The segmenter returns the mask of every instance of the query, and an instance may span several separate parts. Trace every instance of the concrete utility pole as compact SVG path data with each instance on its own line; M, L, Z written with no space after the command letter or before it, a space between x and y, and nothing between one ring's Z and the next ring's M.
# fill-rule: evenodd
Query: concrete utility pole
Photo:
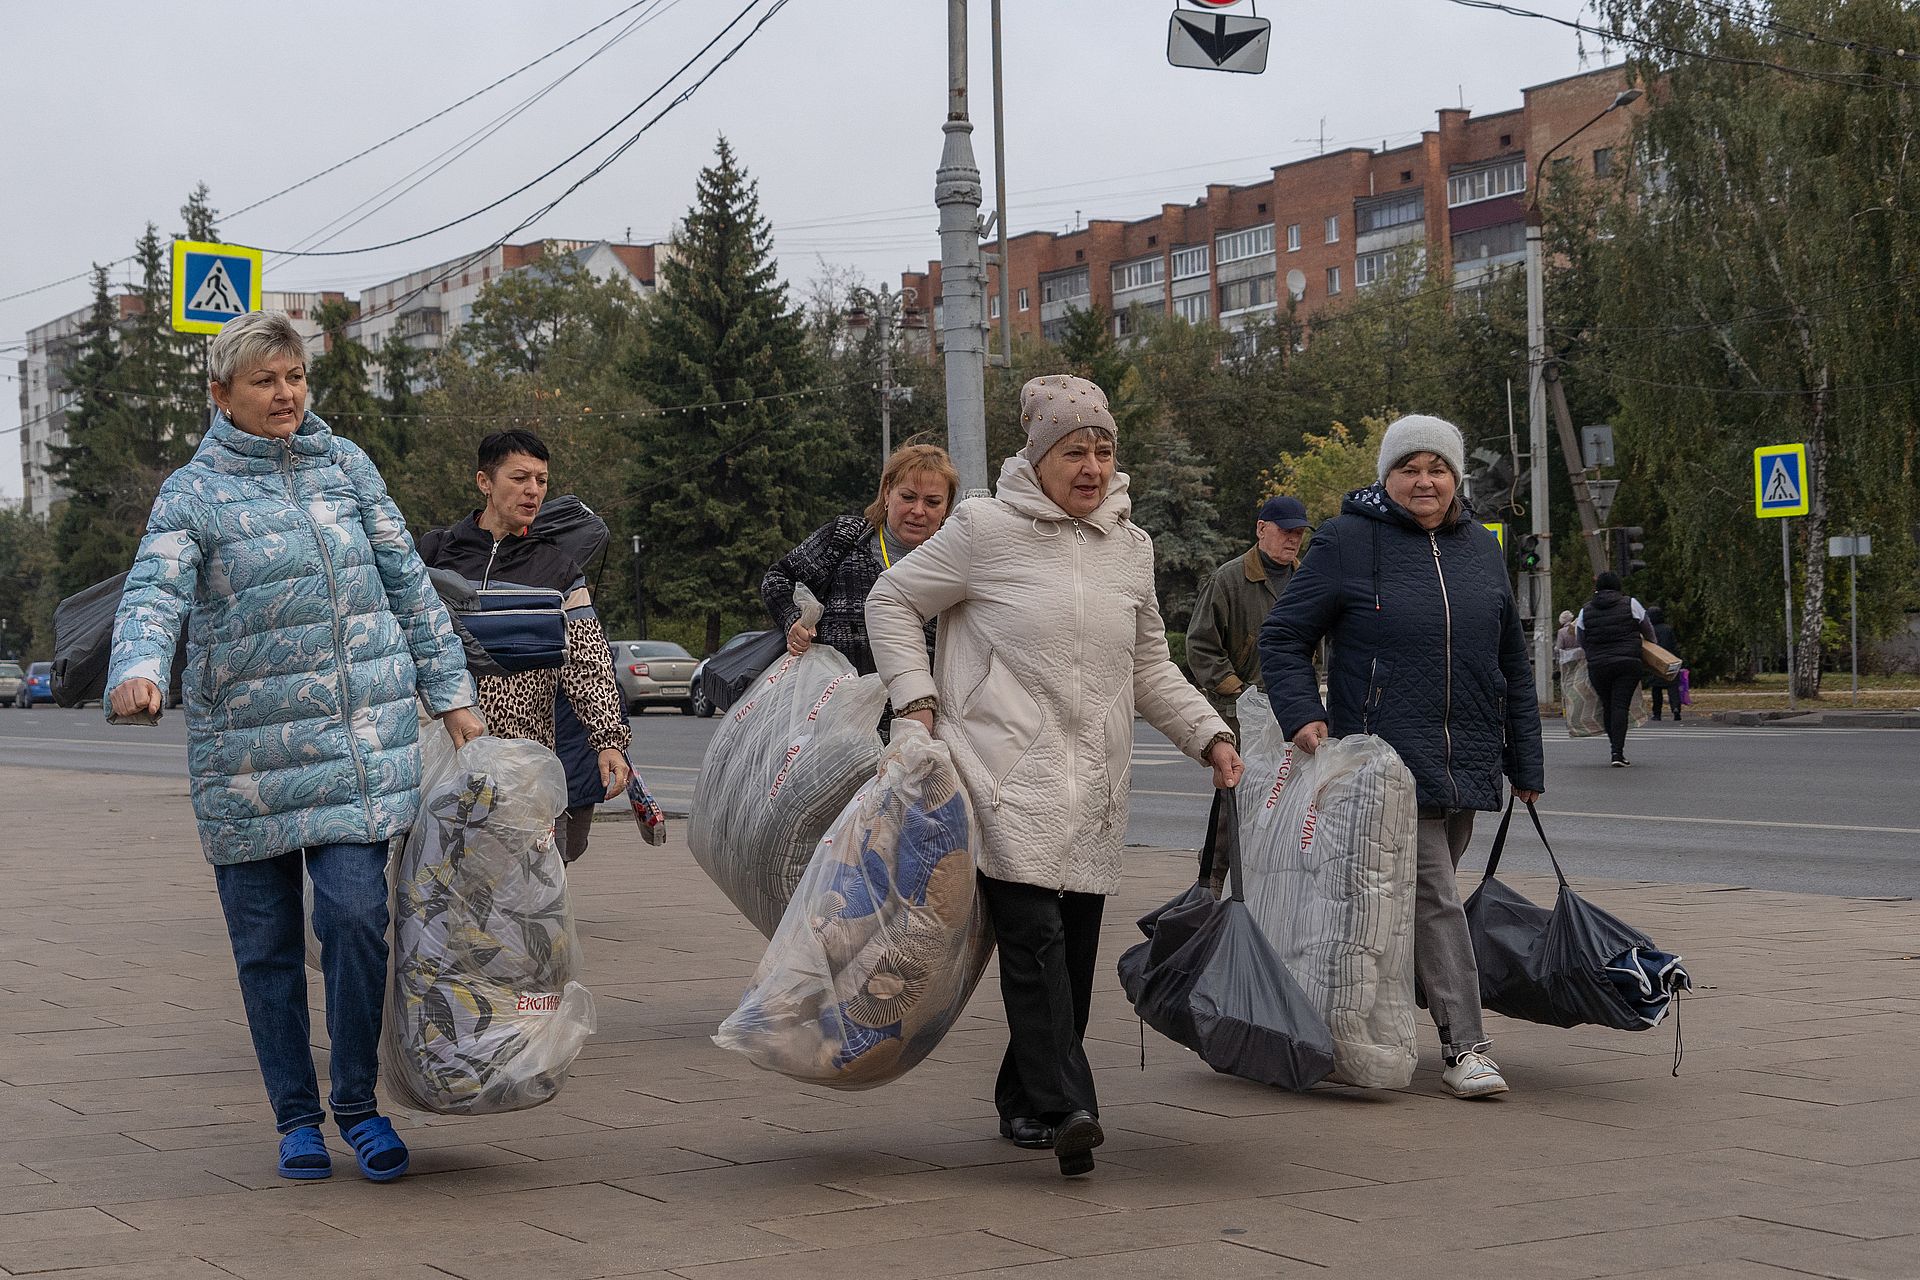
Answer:
M936 180L935 202L940 214L942 338L944 352L949 449L960 476L961 497L988 494L985 416L985 278L980 256L980 210L983 196L982 183L971 140L972 126L968 113L967 0L948 0L949 58L949 112L943 127L945 141Z
M1527 212L1525 240L1528 314L1531 532L1537 543L1540 564L1533 572L1532 606L1533 618L1532 654L1537 698L1544 703L1551 696L1553 667L1552 638L1556 629L1552 583L1552 552L1547 461L1547 368L1549 360L1544 309L1544 220L1539 203L1544 167L1550 157L1611 112L1643 96L1638 88L1621 91L1605 109L1543 153L1536 164ZM1575 459L1569 458L1566 465L1572 469ZM1576 481L1576 492L1584 486Z

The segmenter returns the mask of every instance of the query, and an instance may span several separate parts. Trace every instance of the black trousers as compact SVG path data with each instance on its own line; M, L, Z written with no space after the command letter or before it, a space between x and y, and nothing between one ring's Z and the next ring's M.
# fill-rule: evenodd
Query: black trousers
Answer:
M1082 1044L1089 1017L1104 897L982 877L980 881L997 936L1002 992L1009 1028L1009 1044L995 1085L995 1103L1002 1119L1029 1118L1052 1124L1078 1109L1097 1114L1096 1084Z
M1681 720L1681 707L1677 682L1665 683L1655 681L1651 683L1652 718L1657 720L1661 718L1663 697L1671 704L1672 718L1676 721Z
M1630 724L1632 699L1641 682L1643 667L1637 659L1609 659L1598 663L1589 663L1589 676L1601 704L1604 724L1614 759L1624 759L1624 741Z

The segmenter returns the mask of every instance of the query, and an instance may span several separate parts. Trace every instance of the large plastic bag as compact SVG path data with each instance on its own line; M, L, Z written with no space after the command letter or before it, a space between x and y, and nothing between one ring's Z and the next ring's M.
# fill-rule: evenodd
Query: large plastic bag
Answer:
M882 746L878 726L887 700L880 676L858 676L847 659L828 646L815 644L799 657L787 654L774 663L724 716L707 749L691 806L687 839L695 860L761 933L771 938L820 840L875 769ZM819 604L802 587L794 592L805 622L818 622Z
M1326 1019L1334 1040L1334 1081L1362 1087L1400 1088L1410 1083L1416 1066L1413 937L1417 858L1417 801L1412 775L1387 742L1368 734L1328 740L1309 756L1284 739L1264 694L1252 690L1238 702L1246 773L1236 793L1248 908L1298 983Z
M481 737L454 752L447 734L425 737L420 813L397 863L394 892L394 961L381 1048L384 1080L400 1102L440 1114L484 1114L525 1109L547 1101L558 1093L595 1021L592 995L575 978L581 959L563 864L551 831L566 802L565 772L554 753L531 740Z
M714 1039L721 1047L741 1052L757 1065L804 1081L845 1089L869 1088L896 1078L924 1059L963 1012L991 952L994 938L974 870L980 835L948 749L911 721L897 721L879 771L848 806L818 848L737 1011L724 1021Z
M1562 667L1562 689L1565 717L1569 736L1576 738L1604 735L1605 731L1599 696L1589 676L1587 663L1583 653ZM1630 705L1630 727L1643 726L1650 717L1645 690L1636 682Z

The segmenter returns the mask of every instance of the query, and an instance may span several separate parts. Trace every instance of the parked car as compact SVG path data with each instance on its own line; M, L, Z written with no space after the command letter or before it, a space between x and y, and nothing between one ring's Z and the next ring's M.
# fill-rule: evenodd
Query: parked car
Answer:
M690 699L694 714L701 717L710 717L730 706L737 695L712 667L713 663L725 656L734 655L736 650L774 634L766 629L737 633L726 641L717 651L701 661L694 671L690 681L691 690Z
M52 703L52 662L43 661L31 663L26 669L26 675L17 695L18 705L28 709L37 703Z
M616 681L630 712L639 713L649 706L667 705L678 706L684 715L695 714L688 687L697 662L681 645L662 641L612 641Z
M25 673L18 663L7 661L0 661L0 705L11 706L15 705L21 686L25 679Z

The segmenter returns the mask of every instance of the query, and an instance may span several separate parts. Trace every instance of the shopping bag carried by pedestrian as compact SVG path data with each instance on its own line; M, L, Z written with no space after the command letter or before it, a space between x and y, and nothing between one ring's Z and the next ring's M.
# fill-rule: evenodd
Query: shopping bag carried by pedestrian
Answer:
M1410 1083L1416 1066L1413 940L1417 853L1417 804L1412 776L1391 746L1376 736L1356 735L1324 741L1313 754L1302 752L1284 737L1264 694L1254 691L1238 701L1246 773L1235 795L1249 910L1331 1030L1335 1049L1334 1081L1360 1087L1401 1088Z
M1590 679L1586 661L1583 654L1562 669L1562 688L1565 718L1569 736L1576 738L1600 736L1605 733L1603 714L1598 694ZM1630 726L1637 728L1647 723L1650 716L1645 690L1636 683L1629 707Z
M694 859L758 929L771 939L818 843L864 783L873 777L882 747L878 726L887 698L880 676L859 677L847 659L830 647L816 644L797 657L787 653L765 671L741 700L723 716L706 752L690 810L688 840ZM811 593L797 587L794 597L808 626L818 621L820 606Z
M1123 989L1143 1023L1196 1052L1215 1071L1298 1091L1305 1091L1334 1071L1336 1046L1326 1023L1249 911L1233 824L1209 825L1200 879L1183 894L1138 921L1146 940L1122 954L1117 964ZM1216 899L1208 881L1214 860L1227 859L1230 894Z
M54 611L54 646L50 681L52 697L56 705L67 708L105 699L114 621L128 574L123 572L59 600ZM177 705L182 695L182 675L188 656L186 643L177 644L167 689L167 705Z
M925 1058L964 1011L993 947L993 933L974 870L979 832L948 748L912 721L897 721L878 769L820 842L745 996L713 1037L716 1045L743 1053L757 1065L806 1082L844 1089L866 1089L896 1079Z
M667 819L664 809L646 786L638 768L633 768L627 790L627 799L643 838L648 844L657 846L665 843L667 836Z
M444 733L424 736L421 809L396 865L394 893L394 956L381 1049L383 1081L404 1104L442 1114L486 1114L534 1107L557 1095L595 1022L593 997L577 979L581 958L562 861L551 831L567 800L564 770L553 753L532 740L480 737L455 752Z
M1678 674L1675 685L1677 706L1692 706L1690 669L1682 668Z
M1511 797L1490 852L1485 876L1464 905L1480 977L1482 1004L1488 1009L1519 1020L1564 1027L1592 1024L1628 1031L1657 1027L1692 983L1680 957L1661 950L1646 934L1580 897L1572 889L1548 843L1534 804L1525 805L1547 851L1560 887L1552 910L1540 907L1496 878L1514 810Z

